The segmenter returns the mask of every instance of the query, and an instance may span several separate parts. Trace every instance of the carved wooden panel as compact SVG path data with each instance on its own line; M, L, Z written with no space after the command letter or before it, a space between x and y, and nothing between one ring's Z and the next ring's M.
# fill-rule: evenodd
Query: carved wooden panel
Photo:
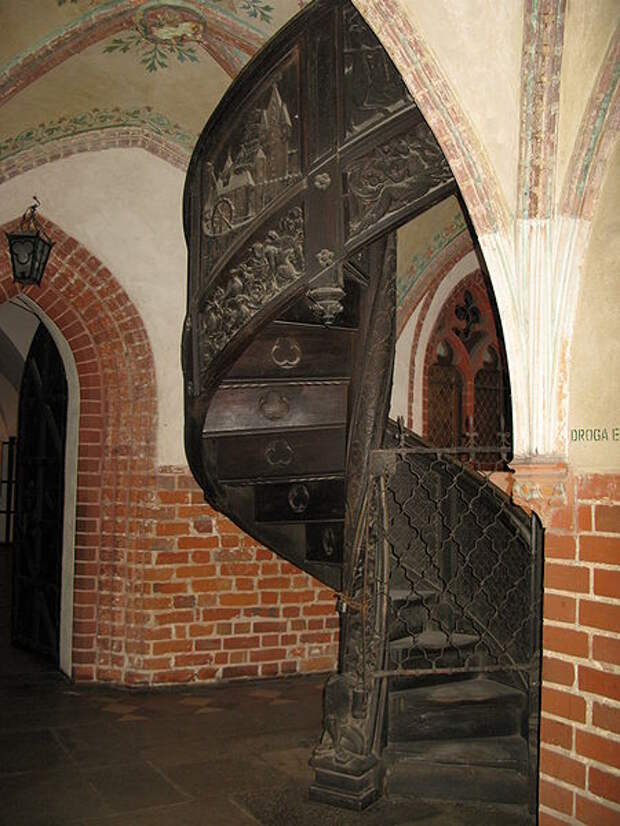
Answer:
M334 426L346 423L348 381L328 380L317 380L312 382L264 383L221 385L215 393L205 421L204 432L208 434L231 432Z
M440 147L427 124L423 120L406 132L400 133L349 162L344 171L344 186L346 194L345 211L345 230L347 239L351 240L403 211L411 211L416 202L445 185L453 182L453 175Z
M343 475L346 438L343 427L326 430L287 431L280 433L265 433L219 437L215 442L217 471L220 479L224 482L262 479Z
M239 331L266 305L302 277L304 273L304 219L302 207L294 206L269 229L263 232L242 255L216 279L209 286L203 295L200 319L199 345L203 370L208 368L215 355L224 348Z
M345 101L345 136L349 138L403 109L412 105L413 100L396 68L375 35L354 7L347 4L343 10Z
M300 101L299 96L299 52L296 47L258 86L255 92L237 109L233 123L228 125L225 139L219 142L215 151L206 153L202 161L201 178L202 187L201 216L203 237L202 250L202 266L205 274L230 245L233 238L249 224L289 185L300 179L303 163L299 122Z

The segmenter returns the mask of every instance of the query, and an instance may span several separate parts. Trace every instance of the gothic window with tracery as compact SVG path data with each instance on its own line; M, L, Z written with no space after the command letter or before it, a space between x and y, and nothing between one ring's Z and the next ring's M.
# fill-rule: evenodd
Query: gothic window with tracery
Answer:
M428 378L428 406L435 413L429 418L428 429L428 438L435 445L444 447L459 444L460 434L462 430L461 415L463 386L461 376L458 369L453 363L453 351L448 342L442 339L437 346L436 362L429 367Z
M431 444L442 447L496 448L479 454L476 459L486 465L496 465L500 459L507 458L510 444L510 399L508 375L500 326L496 318L490 290L481 272L469 276L456 287L446 301L436 320L430 339L425 360L424 428L425 436Z

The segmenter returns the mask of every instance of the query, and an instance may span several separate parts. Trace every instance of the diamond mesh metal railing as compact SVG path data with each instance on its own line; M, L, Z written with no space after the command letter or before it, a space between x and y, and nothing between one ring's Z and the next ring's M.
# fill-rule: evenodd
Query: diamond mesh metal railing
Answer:
M530 518L493 484L488 461L491 449L484 447L441 449L418 447L373 452L370 483L382 487L386 513L383 522L389 557L388 651L383 676L441 674L453 674L462 672L517 671L526 685L534 668L538 668L542 587L541 559ZM478 455L487 470L476 470Z

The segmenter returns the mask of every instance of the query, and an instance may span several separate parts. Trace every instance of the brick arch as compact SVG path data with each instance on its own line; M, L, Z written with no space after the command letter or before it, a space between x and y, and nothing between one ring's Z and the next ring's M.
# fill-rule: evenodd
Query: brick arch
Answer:
M464 272L457 272L457 267L463 266L467 257L472 251L473 247L459 245L451 256L438 267L431 272L424 282L424 292L418 293L418 300L416 306L421 303L421 310L416 322L415 330L411 345L409 358L408 411L408 425L409 429L415 429L416 419L413 412L417 384L419 392L423 393L423 385L416 381L416 356L419 349L423 331L427 325L428 317L436 295L443 282L451 284L450 294L463 280L479 270L478 261ZM422 426L424 405L422 405L420 413L420 421L418 426ZM422 376L424 376L424 358L419 366ZM436 312L441 313L440 307ZM426 354L426 346L423 353Z
M75 239L48 220L42 222L55 241L41 288L27 287L22 291L43 310L63 335L74 356L79 382L80 401L74 584L73 671L74 679L123 681L139 644L141 624L140 608L146 549L153 522L151 510L155 479L156 419L156 382L153 356L144 324L130 298L108 269ZM4 232L0 237L0 303L16 296L19 290L12 280Z
M353 0L354 4L374 31L395 64L441 147L449 163L478 234L507 231L509 226L509 211L500 186L482 143L478 138L442 69L423 37L405 14L398 0Z

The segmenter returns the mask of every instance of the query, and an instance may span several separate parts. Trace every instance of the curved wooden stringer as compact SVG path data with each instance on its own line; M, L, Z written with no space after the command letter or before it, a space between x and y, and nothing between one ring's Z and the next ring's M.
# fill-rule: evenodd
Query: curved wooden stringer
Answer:
M187 176L184 217L189 253L188 310L183 339L187 455L193 472L211 503L275 551L335 588L341 588L346 506L359 510L359 492L345 493L363 481L370 431L379 442L386 420L394 342L392 330L379 359L376 355L377 295L383 296L381 313L392 322L394 311L394 252L384 268L387 236L395 227L456 191L453 176L435 139L386 53L350 2L317 2L285 28L239 76L210 120L196 147ZM369 391L380 378L382 403L367 405ZM351 426L357 417L366 419L363 433Z
M312 760L316 775L312 796L339 805L361 809L377 797L383 782L386 738L393 728L390 693L403 685L392 673L395 649L426 664L428 641L445 640L430 664L442 674L453 660L469 680L493 657L499 662L503 653L495 650L464 659L458 651L444 654L450 640L493 640L495 616L488 618L489 629L476 637L461 630L469 603L454 622L451 613L469 586L443 570L430 584L415 568L420 559L458 555L462 535L479 525L468 503L485 501L496 522L509 506L469 475L462 503L441 494L431 519L445 547L418 549L411 537L423 533L407 512L399 513L401 489L406 503L426 489L427 458L389 459L402 476L372 470L373 457L383 449L426 448L409 433L396 438L387 421L395 343L396 228L458 191L453 175L437 142L386 53L349 0L316 0L286 26L254 59L231 86L202 133L189 166L184 199L184 223L189 253L188 302L181 350L185 387L185 441L189 464L210 503L263 544L339 592L341 614L339 672L326 683L325 732ZM443 491L457 490L463 467L440 458ZM525 561L528 542L509 538ZM486 548L486 527L472 546ZM522 563L518 583L525 583L530 570ZM506 683L517 659L510 650ZM454 517L461 503L468 518ZM405 523L410 536L394 530Z

